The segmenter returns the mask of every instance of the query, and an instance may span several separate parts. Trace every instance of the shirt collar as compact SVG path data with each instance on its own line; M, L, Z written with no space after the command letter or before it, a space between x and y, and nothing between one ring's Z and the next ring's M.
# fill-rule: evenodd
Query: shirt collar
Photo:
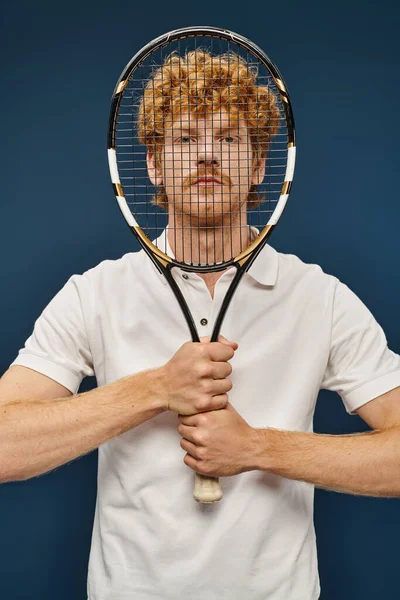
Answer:
M254 261L247 273L250 276L256 281L262 285L272 287L276 284L278 277L279 261L278 252L268 244L266 244Z
M254 280L264 286L273 286L277 283L279 262L278 252L268 244L266 244L249 269L247 273ZM174 255L169 243L167 233L168 227L166 227L158 238L153 241L156 246L173 259ZM258 230L252 226L253 239L258 234ZM164 276L157 271L165 285L167 283Z

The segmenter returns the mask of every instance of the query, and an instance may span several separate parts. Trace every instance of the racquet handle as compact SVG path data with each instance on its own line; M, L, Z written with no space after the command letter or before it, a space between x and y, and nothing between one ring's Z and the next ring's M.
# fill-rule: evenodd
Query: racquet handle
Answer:
M211 503L219 501L222 498L223 494L220 483L219 482L219 478L206 476L202 475L198 473L195 473L194 499L201 503Z

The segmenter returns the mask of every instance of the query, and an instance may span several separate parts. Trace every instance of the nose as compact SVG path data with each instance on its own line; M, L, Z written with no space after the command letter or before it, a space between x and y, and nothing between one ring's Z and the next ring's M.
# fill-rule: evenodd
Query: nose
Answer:
M197 148L196 157L196 161L197 167L203 167L203 168L212 166L214 167L219 165L219 160L217 155L215 146L211 140L205 140L203 141L199 141Z

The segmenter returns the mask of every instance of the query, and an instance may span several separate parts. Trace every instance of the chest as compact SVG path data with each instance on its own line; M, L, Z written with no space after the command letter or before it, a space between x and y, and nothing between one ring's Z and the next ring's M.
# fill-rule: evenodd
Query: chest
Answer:
M239 348L231 362L233 371L231 376L233 388L229 395L232 405L253 425L293 428L301 426L308 427L328 358L329 350L329 320L322 307L319 311L306 302L299 311L298 298L287 298L283 306L281 298L271 290L249 285L241 285L231 301L221 332L227 338L238 343ZM134 294L115 297L114 301L91 314L88 330L98 384L103 385L133 373L165 365L182 344L190 339L188 327L177 302L168 285L163 285L155 294L152 287L139 289ZM212 298L204 282L186 280L181 288L194 318L200 336L210 335L228 286L218 281Z

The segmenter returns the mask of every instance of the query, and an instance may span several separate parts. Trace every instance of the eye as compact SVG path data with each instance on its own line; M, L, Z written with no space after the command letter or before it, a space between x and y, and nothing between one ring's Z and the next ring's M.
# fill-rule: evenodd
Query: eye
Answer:
M191 142L194 138L189 136L180 136L177 141L183 144L187 144Z
M236 141L234 137L232 136L226 136L221 140L225 143L230 144Z

